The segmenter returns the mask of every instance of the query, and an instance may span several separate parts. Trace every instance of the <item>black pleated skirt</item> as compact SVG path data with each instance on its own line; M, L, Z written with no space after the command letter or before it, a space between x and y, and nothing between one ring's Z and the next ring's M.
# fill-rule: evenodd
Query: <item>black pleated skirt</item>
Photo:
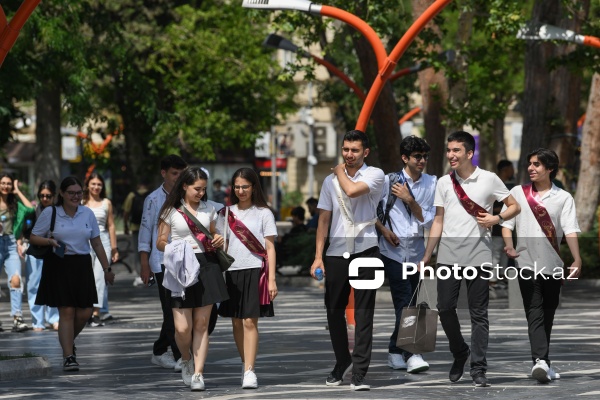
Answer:
M41 278L36 299L35 304L40 305L45 305L53 307L66 307L91 308L98 300L91 258L90 254L80 255L65 255L63 259L51 253L44 259Z
M195 308L222 302L227 300L229 297L227 289L216 255L201 253L196 253L196 257L200 264L199 282L185 289L185 298L179 297L170 297L171 308Z
M229 271L226 272L226 284L229 295L229 299L221 304L219 308L219 316L244 319L247 318L274 317L274 312L273 303L266 305L260 305L259 296L259 288L260 268L248 268L248 269Z

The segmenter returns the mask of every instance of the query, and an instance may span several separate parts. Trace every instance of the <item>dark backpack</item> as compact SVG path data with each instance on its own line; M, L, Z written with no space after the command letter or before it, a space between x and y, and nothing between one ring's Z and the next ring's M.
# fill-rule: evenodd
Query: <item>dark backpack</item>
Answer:
M137 225L140 225L142 220L142 216L144 209L144 203L147 196L149 195L150 191L145 192L147 193L141 194L135 192L130 213L130 222Z

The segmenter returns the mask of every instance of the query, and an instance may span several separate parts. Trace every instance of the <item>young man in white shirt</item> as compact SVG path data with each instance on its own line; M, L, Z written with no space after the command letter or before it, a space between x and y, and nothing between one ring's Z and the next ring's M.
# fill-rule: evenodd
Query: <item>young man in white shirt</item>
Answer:
M578 235L580 231L577 220L574 200L570 194L551 183L558 171L559 159L555 152L549 149L539 148L528 155L528 172L532 183L515 187L509 191L522 206L522 211L515 219L502 223L502 231L507 255L515 260L519 270L518 279L527 320L533 365L531 376L543 384L561 377L551 366L549 355L550 338L556 309L558 305L563 278L574 279L580 277L582 262L579 250ZM564 265L559 252L559 245L564 234L574 260L567 272L563 271ZM512 232L516 229L518 247L514 248Z
M487 366L486 356L489 332L488 308L489 298L489 285L482 267L490 269L492 261L492 244L490 228L494 225L515 217L520 211L519 205L509 193L505 185L496 174L479 168L472 163L475 147L475 141L472 135L463 131L456 131L447 138L447 156L452 172L438 180L434 202L436 211L423 261L427 265L438 242L437 268L452 272L446 279L437 278L438 306L440 320L449 342L449 346L454 358L449 375L450 382L457 382L462 376L467 359L471 356L470 373L476 387L490 386L486 376ZM460 324L456 310L462 278L470 275L474 267L476 275L472 279L466 278L469 309L471 318L471 348L467 345L462 335ZM502 201L508 209L498 215L492 215L493 201ZM458 269L458 277L453 273Z
M152 363L168 369L173 369L177 372L181 371L181 362L176 362L181 359L181 354L177 347L174 336L175 332L173 315L170 301L171 293L163 287L162 283L164 275L163 253L156 248L158 233L158 223L159 211L166 199L167 194L171 191L181 172L187 167L187 163L180 157L176 155L168 155L161 160L161 174L164 183L157 189L147 196L144 202L144 209L138 237L138 249L141 267L140 277L147 286L151 276L155 277L163 315L163 322L159 337L153 347ZM172 353L167 351L170 345Z
M388 349L388 367L395 369L406 369L408 373L417 373L429 370L429 364L425 362L420 354L413 354L400 348L396 344L402 309L410 304L416 304L416 296L412 297L419 283L419 273L403 278L403 262L418 263L423 257L425 249L424 240L424 229L430 228L435 214L433 204L437 177L423 173L431 147L421 138L411 136L405 138L400 145L401 156L405 167L396 174L398 178L389 194L390 175L386 176L382 196L383 211L385 212L389 196L396 198L383 225L379 219L375 225L381 233L379 244L381 256L389 284L395 311L396 321L394 330L390 338Z
M363 161L369 154L368 138L363 132L356 130L347 133L343 139L342 155L345 162L333 168L333 174L326 178L322 187L317 208L320 212L316 237L316 251L314 263L311 267L311 274L316 280L315 271L319 267L326 276L325 287L325 301L330 336L336 359L336 365L326 380L326 386L337 386L341 384L345 374L352 369L351 389L356 390L369 390L370 386L363 382L371 359L373 322L376 289L354 289L356 327L354 353L350 356L345 315L345 310L348 303L351 287L349 281L349 263L359 257L379 258L378 240L375 228L376 208L380 198L385 175L381 169L367 166ZM371 268L359 268L358 279L365 280L373 280L376 272ZM323 252L330 222L332 227L329 231L330 245L323 260Z

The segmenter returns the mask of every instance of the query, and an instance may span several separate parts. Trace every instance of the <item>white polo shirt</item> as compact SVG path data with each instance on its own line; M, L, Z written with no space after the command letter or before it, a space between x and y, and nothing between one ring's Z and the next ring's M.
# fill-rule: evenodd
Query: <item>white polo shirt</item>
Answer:
M350 198L350 204L354 217L355 224L368 221L376 218L376 207L381 197L385 176L382 170L378 168L368 166L364 164L352 178L346 174L352 182L363 182L367 184L369 188L369 193L355 198ZM330 245L327 250L326 256L342 256L347 250L344 226L338 203L336 192L333 185L333 173L325 178L321 189L320 196L317 208L328 211L332 211L331 224L329 234ZM361 252L378 245L377 233L374 224L366 227L358 233L355 242L354 254Z
M492 263L491 242L491 230L481 227L474 216L467 213L453 187L451 177L447 174L438 180L434 202L434 207L444 207L443 229L438 251L437 262L442 264L479 267L484 263ZM502 201L509 196L509 192L502 180L495 174L477 167L470 177L465 180L456 175L459 183L469 198L491 214L494 201Z
M55 239L66 244L65 255L85 255L91 253L90 240L100 235L100 231L98 225L97 220L92 210L85 206L78 206L74 218L67 215L62 206L56 206L56 214L55 225L53 235ZM50 228L52 212L52 207L46 207L42 212L36 221L32 233L37 236L42 237L48 237Z
M521 185L512 188L510 193L521 206L521 213L511 220L505 221L502 226L514 231L516 225L517 245L515 249L519 255L515 260L518 267L536 267L540 270L545 267L543 273L552 275L554 267L562 268L564 264L560 257L556 252L542 230L527 201ZM577 220L574 199L569 193L553 184L551 189L543 195L540 201L548 212L556 230L558 244L564 235L581 232Z

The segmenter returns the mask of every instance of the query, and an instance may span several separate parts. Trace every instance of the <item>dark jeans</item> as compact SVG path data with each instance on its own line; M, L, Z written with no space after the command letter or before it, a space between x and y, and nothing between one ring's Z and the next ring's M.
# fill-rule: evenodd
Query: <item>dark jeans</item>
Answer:
M405 307L416 304L417 297L411 298L415 292L419 284L419 272L409 276L405 279L402 279L402 263L401 263L382 255L381 258L384 263L385 273L389 284L395 311L395 327L390 339L388 347L389 353L398 354L402 354L405 361L413 354L396 346L399 326L402 310Z
M380 257L379 250L376 246L361 253L354 254L348 260L341 257L325 256L326 277L325 284L325 305L327 309L327 317L330 336L332 345L336 359L336 363L341 364L346 363L351 360L353 364L353 372L366 376L371 358L373 333L373 321L376 293L375 289L363 290L354 289L355 323L355 343L352 355L350 355L345 314L345 310L348 303L351 288L348 271L350 262L355 258L364 257ZM359 277L354 279L372 280L375 276L375 270L371 268L359 268Z
M469 310L471 321L471 377L478 372L486 372L487 368L486 354L488 345L489 329L488 311L489 295L489 282L481 278L481 268L476 268L478 272L477 276L472 280L466 279ZM460 324L456 309L462 280L455 279L452 274L448 279L437 279L438 301L437 306L441 323L449 342L449 347L455 359L461 359L467 356L469 348L462 335ZM460 267L460 273L463 277L464 267ZM438 263L437 268L444 267ZM451 268L453 266L445 266Z
M156 280L156 284L159 294L163 316L163 321L159 337L155 342L153 348L153 355L159 355L164 354L170 345L175 360L178 360L182 356L175 341L175 332L174 321L170 299L171 297L171 292L163 287L163 282L165 267L161 265L162 273L154 273Z
M534 272L529 270L521 270L523 278L519 275L519 283L528 325L528 333L530 342L532 358L534 364L536 359L545 360L550 366L549 353L550 338L553 325L554 315L559 303L559 297L562 284L562 280L546 275L547 280L540 277L534 278Z

